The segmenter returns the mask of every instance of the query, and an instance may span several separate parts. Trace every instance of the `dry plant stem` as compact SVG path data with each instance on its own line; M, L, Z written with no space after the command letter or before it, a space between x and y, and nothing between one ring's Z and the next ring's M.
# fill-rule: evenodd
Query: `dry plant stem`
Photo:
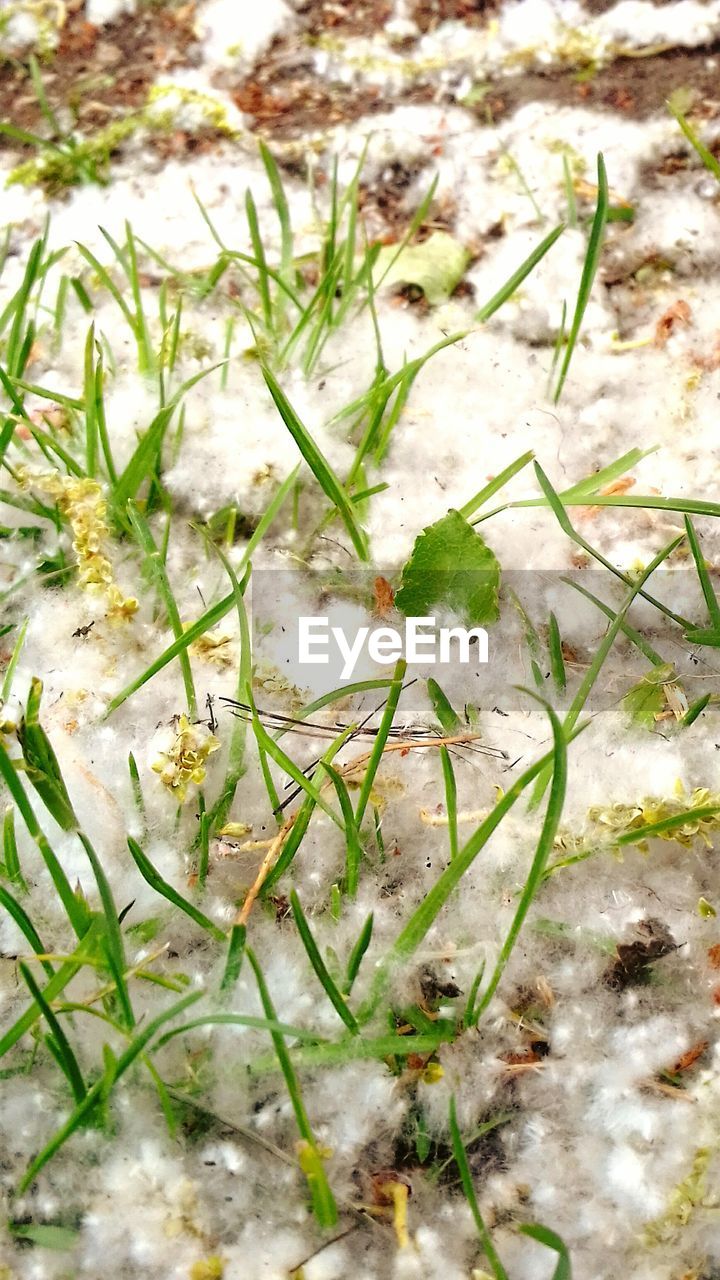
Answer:
M254 904L279 856L299 813L297 809L285 822L271 842L261 864L256 877L234 922L235 926L246 926ZM393 751L404 752L413 749L467 744L477 740L481 735L470 733L451 736L417 740L412 739L389 742L384 745L383 754ZM337 772L343 777L353 774L356 770L369 762L372 752L366 752L342 766ZM333 784L327 779L322 785L321 790L327 789Z
M236 926L246 926L255 901L261 891L265 881L281 852L284 843L292 829L298 815L299 809L288 818L272 841L262 862L255 880L248 893L241 909L234 922Z

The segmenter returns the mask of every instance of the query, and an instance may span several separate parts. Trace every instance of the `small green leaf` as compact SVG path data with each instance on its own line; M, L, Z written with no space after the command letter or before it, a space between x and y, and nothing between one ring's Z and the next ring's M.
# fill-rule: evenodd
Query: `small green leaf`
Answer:
M622 706L633 723L646 728L652 728L666 706L664 686L676 679L675 667L668 662L650 669L636 685L622 698Z
M26 767L27 776L51 814L64 830L71 830L77 823L54 750L39 720L39 715L43 686L39 679L33 677L28 695L26 708L17 732Z
M72 1250L79 1241L79 1232L73 1228L48 1224L10 1224L10 1230L16 1238L28 1241L36 1246L57 1251L63 1251Z
M441 687L433 678L427 678L427 690L436 716L445 734L450 735L457 733L461 725L461 721Z
M500 582L500 566L494 554L481 537L458 511L452 510L440 520L423 530L416 540L409 560L403 569L401 585L394 603L405 616L428 616L434 606L441 605L453 611L468 625L482 624L495 621L499 615L498 594Z
M436 231L420 244L405 247L398 255L396 245L390 245L381 249L376 261L374 275L376 284L393 285L414 285L421 289L428 303L435 306L447 301L464 274L471 255L463 245L446 232Z
M518 1228L521 1233L537 1241L558 1254L558 1261L551 1280L572 1280L571 1262L569 1252L564 1242L557 1233L539 1224L523 1224Z

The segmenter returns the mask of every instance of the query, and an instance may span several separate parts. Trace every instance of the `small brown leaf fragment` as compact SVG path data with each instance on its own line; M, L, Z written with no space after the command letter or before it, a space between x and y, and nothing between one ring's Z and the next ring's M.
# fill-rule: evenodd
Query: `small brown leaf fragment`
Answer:
M707 953L710 966L714 969L720 969L720 943L716 943L708 949Z
M675 1075L685 1071L692 1067L704 1054L708 1046L708 1040L702 1040L693 1045L683 1053L670 1069L668 1074Z
M385 618L394 605L395 593L390 583L385 577L378 575L374 580L373 586L374 604L373 613L380 618Z
M661 315L656 324L654 338L654 344L660 347L664 346L676 327L691 324L691 310L688 304L682 299L678 299Z
M652 964L677 949L677 945L668 928L660 921L653 919L647 919L639 922L636 928L637 937L634 941L617 944L617 957L606 972L604 978L605 985L616 991L623 991L629 986L640 984L646 979L648 970Z
M371 1185L373 1200L378 1207L391 1208L393 1204L392 1185L398 1184L406 1187L409 1195L413 1194L411 1184L407 1177L393 1169L384 1168L374 1172L371 1176Z
M633 476L623 476L598 490L601 496L610 496L616 494L622 494L633 488L636 482Z

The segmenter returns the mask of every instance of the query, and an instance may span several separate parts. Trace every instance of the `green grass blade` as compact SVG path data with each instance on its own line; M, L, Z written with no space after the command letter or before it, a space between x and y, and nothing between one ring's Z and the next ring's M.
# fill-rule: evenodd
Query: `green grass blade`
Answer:
M555 840L564 803L567 783L567 739L565 730L551 706L538 697L550 719L553 737L552 762L552 783L540 836L529 872L511 925L488 984L476 1008L476 1022L491 1002L516 943L526 917L543 879L543 874Z
M562 641L556 616L552 611L549 618L548 635L548 647L552 677L559 692L564 692L567 683L567 679L562 648Z
M482 1248L496 1280L510 1280L494 1247L488 1230L481 1215L474 1188L470 1169L457 1120L455 1099L453 1094L450 1100L449 1123L453 1153L459 1171L464 1193L477 1229Z
M66 874L61 864L40 827L10 758L2 742L0 742L0 774L3 778L12 798L24 821L29 833L37 845L73 929L80 939L86 931L88 926L88 913L84 903L80 902L73 891Z
M94 918L71 958L61 965L43 989L45 1000L49 1003L56 999L94 953L104 928L104 920ZM4 1056L32 1027L41 1015L39 1007L34 1002L0 1039L0 1057Z
M263 374L270 393L281 416L304 458L324 492L337 509L345 525L359 559L364 562L368 562L369 556L366 536L358 522L354 505L342 484L289 403L273 374L267 367L263 365Z
M146 881L155 891L182 911L191 919L218 941L227 941L227 934L201 911L185 898L162 877L138 844L132 837L127 836L127 844L134 861L140 873Z
M621 626L621 631L653 665L660 666L664 664L665 660L645 639L642 635L633 628L624 620ZM592 603L612 621L617 615L615 611L585 588L570 578L562 577L560 580L577 591Z
M12 918L30 945L35 954L41 957L45 956L47 949L44 945L31 919L23 907L11 893L0 885L0 904ZM54 974L54 968L50 961L43 958L39 961L47 974L51 979Z
M634 585L633 579L619 569L597 551L573 526L566 512L563 500L553 487L540 465L536 462L534 467L537 478L547 501L563 532L607 570L629 587ZM642 589L639 594L661 612L684 628L693 628L693 623L672 611L668 607Z
M657 835L666 833L691 822L706 818L714 818L720 811L720 805L707 805L688 809L683 812L634 829L613 838L612 844L621 847L644 841Z
M459 509L464 518L469 520L472 515L517 474L534 459L534 452L530 449L510 464L499 474L486 484L478 493Z
M720 165L715 157L702 142L682 113L674 107L670 101L665 101L668 109L675 119L684 135L699 157L704 165L715 178L720 182Z
M298 932L311 965L320 983L341 1020L352 1034L358 1034L359 1027L346 1002L324 963L302 908L297 892L293 888L290 895L291 908Z
M367 805L370 799L373 784L393 721L402 689L407 665L404 659L399 659L395 667L389 693L380 724L374 740L371 754L363 777L355 813L355 820L358 831L360 830Z
M154 582L166 612L170 628L176 643L184 637L185 632L174 595L165 568L164 563L153 537L148 523L133 501L127 503L127 514L138 544L145 558L145 563ZM186 646L179 651L178 656L187 702L189 718L194 721L197 717L197 699L188 650Z
M717 600L694 527L690 518L686 515L684 523L689 544L698 575L701 588L713 629L720 631L720 606Z
M594 280L602 249L609 208L609 198L607 178L603 156L599 152L597 161L598 183L598 192L596 208L591 229L572 322L554 396L554 401L557 405L560 398L578 338Z
M363 850L352 804L347 786L338 771L325 760L321 765L334 785L339 802L345 827L346 853L345 890L349 898L354 899L357 893L359 872L363 857Z
M36 677L32 677L25 710L18 727L17 735L24 759L26 775L42 800L47 810L62 829L68 831L76 828L78 824L53 747L39 720L40 707L43 689L42 682Z
M246 945L246 925L232 925L224 970L220 985L220 994L224 995L231 991L239 978Z
M383 959L378 963L372 990L367 1002L356 1016L361 1026L374 1012L396 968L408 960L417 949L459 883L506 815L526 788L554 761L554 750L545 754L530 766L510 787L460 850L456 858L448 865L414 912Z
M518 1229L521 1233L535 1240L551 1249L560 1256L551 1280L572 1280L571 1262L569 1252L561 1237L551 1230L539 1224L522 1224Z
M712 699L713 695L709 692L699 698L690 705L681 722L684 727L688 727L694 723L706 708Z
M476 322L485 323L515 292L520 285L553 246L565 229L565 224L561 223L550 232L488 302L476 313Z
M21 624L5 673L0 693L0 703L5 704L10 696L15 673L25 639L30 617L26 617Z
M445 791L445 801L448 824L448 832L450 855L451 862L457 855L459 850L457 813L457 787L451 758L447 747L443 745L440 749L440 753Z
M90 863L97 886L104 916L106 932L105 939L109 965L116 985L118 998L122 1011L124 1027L131 1029L136 1023L124 974L127 967L122 936L117 911L110 884L100 860L90 841L82 831L78 835Z
M305 1108L298 1080L282 1032L272 1032L271 1036L293 1109L298 1129L305 1146L306 1155L311 1156L315 1159L303 1161L301 1153L300 1162L308 1183L315 1215L321 1228L333 1227L337 1221L337 1207L325 1173L322 1161ZM248 947L247 955L254 972L262 1005L268 1020L277 1021L274 1007L259 964L252 950Z
M563 723L566 733L572 732L578 720L590 692L621 629L627 613L636 597L642 594L643 585L657 568L684 539L684 534L674 539L661 550L646 567L635 582L599 645L567 712ZM538 779L531 802L531 808L538 803L547 785L549 777L547 770Z
M343 994L349 997L359 972L362 962L367 951L372 937L374 921L374 916L371 911L365 921L348 960L345 981L343 985Z
M114 1084L144 1050L146 1046L164 1023L177 1016L186 1008L200 998L203 992L191 992L146 1024L119 1058L108 1063L105 1074L87 1092L84 1099L74 1110L66 1122L31 1163L20 1182L19 1189L20 1195L31 1185L40 1171L74 1133L81 1128L94 1109L108 1094Z
M247 723L243 717L235 717L228 752L228 760L225 777L218 798L207 817L207 833L223 825L230 810L240 780L245 770L245 750L247 731ZM205 537L208 547L219 559L229 578L238 620L240 647L236 694L237 702L242 700L244 688L252 683L252 656L250 632L244 598L244 590L227 555L208 536L205 531L194 526Z
M262 309L263 320L266 331L271 335L275 334L272 304L264 245L260 232L256 206L251 192L248 188L245 197L245 206L246 214L253 252L258 265L258 284Z
M20 961L19 969L25 982L42 1015L47 1023L54 1040L57 1052L57 1058L69 1083L75 1102L80 1104L86 1096L86 1086L77 1059L58 1019L42 993L27 965Z

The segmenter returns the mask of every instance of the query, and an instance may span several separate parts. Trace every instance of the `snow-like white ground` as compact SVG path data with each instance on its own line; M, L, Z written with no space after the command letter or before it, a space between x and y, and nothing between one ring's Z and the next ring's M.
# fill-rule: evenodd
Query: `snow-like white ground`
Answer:
M565 1240L577 1280L709 1280L720 1272L720 1052L716 1046L720 888L710 840L651 841L649 851L599 852L557 872L542 886L498 991L479 1025L439 1048L434 1071L382 1059L298 1068L305 1105L341 1211L340 1226L323 1236L309 1213L291 1104L265 1033L238 1026L206 1027L168 1042L152 1059L165 1082L220 1119L211 1125L189 1106L172 1137L148 1073L127 1074L111 1092L108 1123L77 1132L22 1197L13 1193L26 1167L69 1114L73 1100L44 1041L27 1034L0 1062L0 1174L14 1228L0 1244L0 1278L306 1279L481 1280L489 1271L452 1163L446 1167L449 1099L454 1093L483 1215L511 1280L547 1280L558 1256L516 1229L538 1221ZM633 449L652 450L633 470L633 493L720 502L717 430L720 321L720 190L667 113L640 121L605 110L531 102L493 126L459 104L411 103L335 125L314 145L315 193L295 165L283 174L299 256L317 248L333 155L342 184L351 182L362 151L370 206L398 166L412 175L404 196L408 223L437 173L433 209L471 256L464 291L429 309L382 287L375 302L385 365L392 372L458 330L468 334L430 360L415 381L379 468L367 467L367 485L386 484L363 508L374 574L397 575L420 533L531 448L557 490L568 488ZM132 620L118 625L74 580L60 589L27 583L4 599L7 622L28 627L3 718L18 719L34 675L43 680L43 717L82 827L99 852L125 924L128 962L205 996L188 1017L215 1011L225 951L147 886L126 852L129 831L169 882L188 897L198 791L192 784L182 815L154 769L186 704L179 666L172 662L108 717L107 706L173 638L127 539L109 550L118 587L140 601ZM251 255L244 194L252 190L269 260L280 254L278 221L253 131L212 75L259 65L276 33L292 37L300 15L284 0L257 6L213 0L197 4L198 65L157 79L204 92L222 105L238 135L191 159L161 159L139 134L113 159L110 186L80 185L50 201L39 187L7 186L1 213L11 232L0 288L2 308L20 286L30 246L50 212L48 249L66 249L45 280L28 381L69 397L81 395L89 316L70 293L59 332L51 319L60 275L88 277L79 244L111 264L106 232L124 242L124 225L182 273L209 268L218 255L193 190L229 249ZM185 394L183 431L167 435L164 480L174 513L166 565L184 624L228 591L226 574L193 525L233 505L251 527L298 463L303 483L297 523L286 505L253 556L257 702L291 714L299 703L264 626L271 612L264 585L282 573L288 618L320 607L309 569L342 576L352 561L341 524L309 538L327 505L272 402L253 351L253 334L228 289L201 300L187 289L174 385L226 359ZM316 813L273 907L256 905L248 932L281 1021L336 1040L342 1027L311 970L284 896L296 888L328 966L341 968L370 911L374 937L352 999L362 1004L377 964L449 861L441 764L432 751L387 758L376 791L383 846L371 841L356 900L331 913L331 887L342 879L346 846L336 824ZM508 755L455 758L462 841L550 740L546 712L516 686L533 684L521 602L544 640L552 608L565 644L569 694L547 691L564 714L606 632L607 617L559 580L584 562L547 507L510 509L479 526L507 576L487 669L455 668L443 684L454 707L477 706L483 741ZM321 43L312 53L318 80L393 88L411 60L430 78L473 86L485 73L572 62L580 45L601 63L619 50L704 46L719 36L720 5L686 0L663 6L627 0L594 17L570 0L506 3L483 29L448 21L420 38L403 3L384 32ZM718 729L713 703L686 729L670 716L649 728L631 723L621 701L649 664L620 636L592 692L589 726L570 748L567 798L553 859L588 850L599 837L590 810L671 801L705 787L717 803ZM422 1002L426 975L466 993L484 959L490 974L516 911L543 819L521 799L464 878L392 989L397 1012ZM340 411L370 388L378 355L368 310L331 337L309 379L291 362L279 376L284 392L336 473L346 475L356 451ZM213 838L202 909L221 929L230 927L276 826L249 734L246 764L230 816L247 834ZM92 280L93 322L106 354L106 417L120 471L157 410L157 384L138 373L134 338L116 302ZM570 508L579 532L623 573L637 573L684 525L677 511ZM553 353L564 307L572 317L586 251L599 151L604 157L614 206L632 207L634 220L612 222L563 395L553 402ZM676 670L686 703L720 692L714 648L693 646L656 608L638 601L631 622ZM64 956L74 945L48 875L20 818L16 833L29 891L23 901L50 954ZM485 326L474 315L569 210L563 156L575 181L580 218ZM236 694L239 623L231 609L217 626L229 661L193 654L198 700ZM648 920L668 929L677 947L621 990L606 980L618 946L641 940ZM2 1029L11 1027L29 1002L15 962L29 947L10 915L0 910ZM708 625L686 547L647 587L677 613ZM8 4L1 48L15 56L40 37L50 41L62 6ZM108 1025L80 1013L64 1017L89 1083L101 1072ZM411 1185L406 1240L373 1200L373 1186L396 1171ZM83 846L48 818L46 828L69 879L96 901ZM226 772L233 720L218 708L218 750L207 759L206 794L212 801ZM37 549L9 537L1 584L9 588L37 563ZM223 1012L263 1016L247 961ZM157 263L144 261L143 297L154 343L162 339ZM166 986L136 983L136 1017L150 1020L169 1003ZM431 718L423 680L404 694L397 722ZM19 1239L25 1224L62 1226L64 1250ZM626 588L599 571L583 582L618 610ZM111 24L135 5L87 0L87 21ZM528 466L489 505L539 493ZM711 569L720 553L716 519L695 520ZM134 753L147 815L139 820L126 763ZM371 692L328 716L366 715L380 698ZM472 1147L475 1130L495 1117L491 1141ZM424 1138L441 1153L430 1175L421 1151ZM24 512L6 505L3 526L24 524ZM95 992L87 975L71 995L79 1003ZM287 747L305 765L317 743ZM47 459L18 455L35 472L51 470ZM527 1057L536 1026L548 1052ZM359 625L372 621L363 602L350 608ZM4 150L0 162L6 177L20 157ZM367 661L355 678L388 674ZM229 553L244 568L245 537ZM31 392L27 412L48 407ZM8 660L17 631L1 639ZM319 691L307 677L299 700Z

